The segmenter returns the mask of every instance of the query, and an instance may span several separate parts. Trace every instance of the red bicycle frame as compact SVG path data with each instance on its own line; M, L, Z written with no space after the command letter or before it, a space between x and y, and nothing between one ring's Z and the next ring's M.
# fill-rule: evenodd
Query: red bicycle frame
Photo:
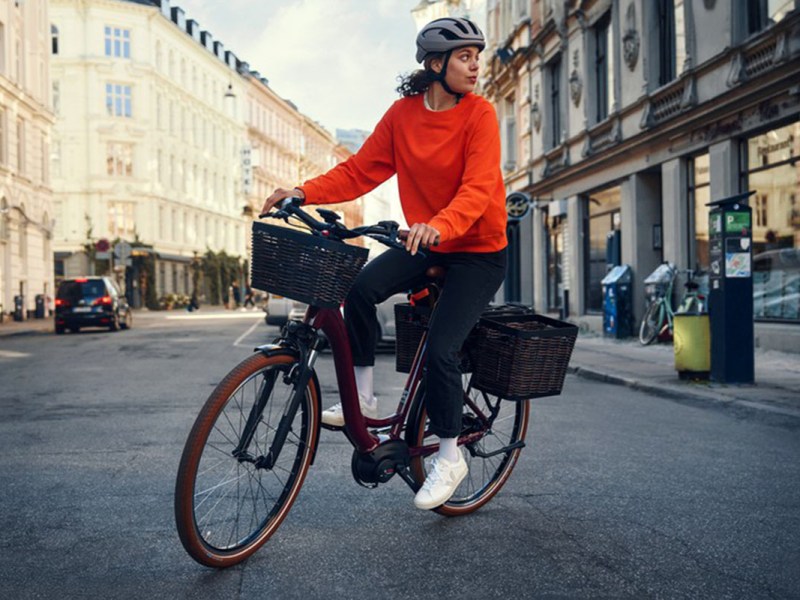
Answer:
M427 332L424 333L398 407L396 413L384 419L365 418L361 411L355 379L351 348L343 317L338 309L309 306L303 322L325 333L332 351L338 386L345 422L344 429L347 436L358 451L362 453L372 452L381 441L369 431L368 427L391 427L390 437L395 440L400 437L407 414L410 401L415 395L421 381L424 358L419 355L425 349Z

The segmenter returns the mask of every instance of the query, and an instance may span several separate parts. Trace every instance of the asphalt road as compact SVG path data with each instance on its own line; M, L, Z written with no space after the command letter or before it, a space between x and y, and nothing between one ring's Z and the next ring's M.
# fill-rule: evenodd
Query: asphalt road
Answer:
M525 598L800 598L800 434L789 425L756 423L724 412L651 397L631 389L568 377L563 396L535 400L527 447L510 481L494 500L472 516L452 520L413 509L411 491L398 478L373 491L358 487L349 474L351 449L342 435L324 431L317 459L289 517L273 539L245 564L222 572L198 566L185 553L175 533L172 507L174 479L183 442L200 406L216 382L257 344L270 339L277 331L255 318L204 319L203 310L193 319L168 319L163 313L141 316L130 331L57 336L45 334L0 339L0 598ZM384 374L375 378L384 407L402 385L403 377L392 372L393 355L378 357ZM318 361L326 404L335 402L330 353Z

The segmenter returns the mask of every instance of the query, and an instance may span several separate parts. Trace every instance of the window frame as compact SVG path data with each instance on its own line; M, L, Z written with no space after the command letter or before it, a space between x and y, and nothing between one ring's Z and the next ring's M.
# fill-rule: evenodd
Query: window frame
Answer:
M548 136L548 150L554 149L563 143L562 134L562 114L564 99L564 86L562 85L563 73L563 60L562 53L558 52L546 63L547 75L547 106L549 115L547 121L549 127Z

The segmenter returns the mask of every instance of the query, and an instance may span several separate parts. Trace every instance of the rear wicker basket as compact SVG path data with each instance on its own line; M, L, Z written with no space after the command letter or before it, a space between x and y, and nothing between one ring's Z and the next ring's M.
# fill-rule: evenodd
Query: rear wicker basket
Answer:
M368 253L367 249L312 235L289 228L254 222L252 232L251 284L253 288L284 296L311 305L327 308L337 308L345 298L356 277L366 261Z
M418 305L413 306L409 303L399 303L394 306L395 314L396 338L396 371L404 373L409 373L423 333L427 328L431 313L431 307ZM479 327L477 323L468 336L461 350L461 357L460 370L464 373L469 373L473 371L473 363L477 355L478 331ZM507 304L487 307L480 318L491 318L510 315L532 314L533 310L523 305Z
M478 324L477 341L473 351L474 370L472 387L508 400L520 400L560 394L578 331L577 327L568 323L535 314L483 316Z
M403 373L409 373L423 333L427 327L431 313L431 308L426 306L413 306L409 303L398 303L394 305L396 340L396 371Z

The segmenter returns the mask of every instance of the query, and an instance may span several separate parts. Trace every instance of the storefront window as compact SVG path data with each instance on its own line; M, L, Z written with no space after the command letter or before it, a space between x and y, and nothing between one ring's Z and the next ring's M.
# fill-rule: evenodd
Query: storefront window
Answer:
M548 216L547 221L547 303L549 311L556 311L561 309L564 289L563 270L565 239L567 232L567 226L566 214L554 216Z
M800 121L748 139L746 144L748 189L755 192L749 201L752 211L754 309L755 319L764 320L800 321L800 164L797 159L800 154Z
M689 215L692 220L690 231L689 250L690 264L694 265L695 270L709 271L709 233L708 220L710 207L706 206L710 201L710 186L709 153L696 157L690 161L688 172L689 178ZM690 233L694 232L693 239Z
M621 198L621 188L618 186L589 194L587 201L588 207L588 233L587 288L586 307L589 312L602 312L602 288L601 281L613 264L612 260L615 256L619 257L621 253L619 234L613 235L621 228L621 216L620 212Z

